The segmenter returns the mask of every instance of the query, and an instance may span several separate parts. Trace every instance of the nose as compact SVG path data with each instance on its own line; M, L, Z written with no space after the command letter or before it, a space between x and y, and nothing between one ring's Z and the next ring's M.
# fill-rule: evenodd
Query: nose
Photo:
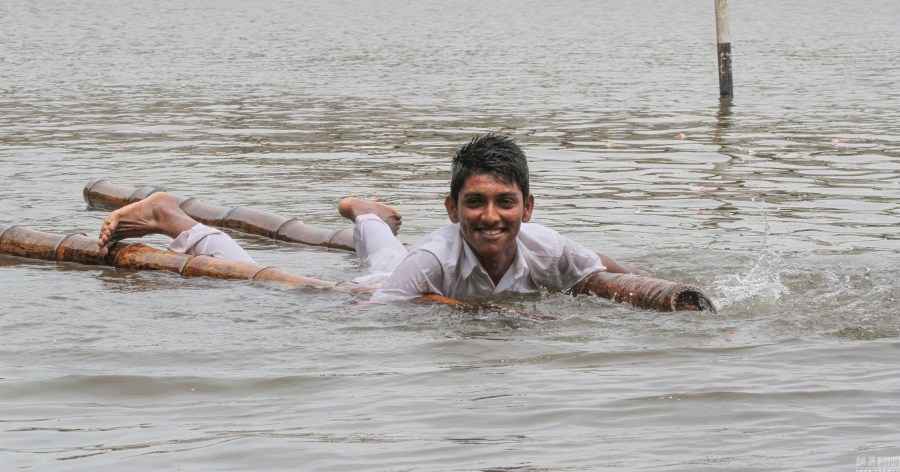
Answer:
M493 225L499 223L500 220L498 208L493 202L489 202L485 207L484 211L481 216L482 222L487 225Z

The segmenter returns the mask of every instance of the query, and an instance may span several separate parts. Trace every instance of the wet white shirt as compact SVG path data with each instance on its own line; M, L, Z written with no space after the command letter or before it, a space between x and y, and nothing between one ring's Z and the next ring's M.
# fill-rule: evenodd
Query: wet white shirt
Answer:
M523 223L517 238L517 251L515 261L498 283L494 284L490 277L462 236L458 224L452 224L438 230L421 240L393 271L390 277L373 296L373 300L408 299L431 293L459 299L483 298L502 293L529 294L545 289L563 291L570 289L589 273L606 270L597 253L561 235L555 231L537 224Z

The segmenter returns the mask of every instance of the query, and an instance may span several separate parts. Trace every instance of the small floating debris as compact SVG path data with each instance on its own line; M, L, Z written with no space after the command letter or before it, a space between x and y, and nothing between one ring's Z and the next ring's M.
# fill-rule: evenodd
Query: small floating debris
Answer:
M682 133L678 133L675 137L676 139L683 140L687 138L687 136L685 133L681 132Z

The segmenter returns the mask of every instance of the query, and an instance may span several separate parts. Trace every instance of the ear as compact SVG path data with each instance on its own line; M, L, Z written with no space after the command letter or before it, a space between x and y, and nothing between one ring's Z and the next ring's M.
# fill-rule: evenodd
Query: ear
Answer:
M457 203L452 197L448 195L445 199L444 203L450 220L453 223L459 223Z
M531 218L534 207L534 197L531 193L526 199L524 203L524 211L522 221L527 223Z

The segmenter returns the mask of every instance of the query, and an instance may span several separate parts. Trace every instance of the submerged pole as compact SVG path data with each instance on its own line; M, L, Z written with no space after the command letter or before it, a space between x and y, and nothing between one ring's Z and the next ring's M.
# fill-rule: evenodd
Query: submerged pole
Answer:
M718 71L720 94L720 98L733 98L732 62L730 25L728 5L728 0L714 0L715 5L717 43L718 67Z

